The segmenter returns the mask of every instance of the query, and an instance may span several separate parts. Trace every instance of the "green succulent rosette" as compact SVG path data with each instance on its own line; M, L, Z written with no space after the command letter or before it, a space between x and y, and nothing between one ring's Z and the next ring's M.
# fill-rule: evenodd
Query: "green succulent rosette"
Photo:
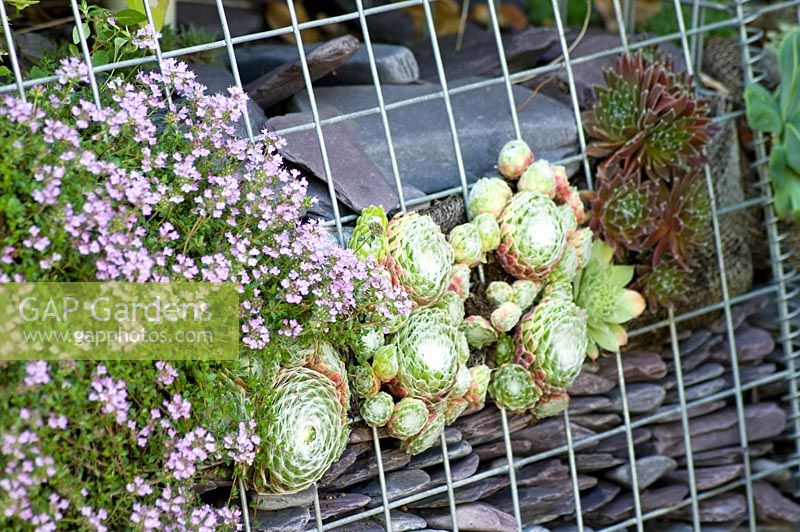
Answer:
M451 274L448 287L448 291L454 292L463 303L469 295L470 289L470 276L471 272L469 267L465 264L455 264L452 268Z
M458 330L451 323L449 314L440 308L420 308L412 312L405 325L394 337L394 343L397 348L399 368L396 379L397 383L403 390L405 395L434 400L445 395L453 385L459 362Z
M429 416L429 412L425 403L420 399L407 397L400 400L395 406L390 419L387 425L389 433L394 437L401 440L406 439L419 433L425 425Z
M458 326L464 318L464 303L456 293L448 290L443 294L441 299L437 302L436 307L445 310L450 318L451 322L454 326Z
M382 427L388 423L394 411L394 401L391 395L385 392L379 392L371 398L363 400L360 405L359 412L361 416L367 424L372 427Z
M374 327L365 327L352 343L352 348L359 360L364 361L371 359L376 350L384 345L385 339L383 332L379 329Z
M380 388L380 381L370 365L366 364L351 364L349 374L350 386L357 397L364 398L370 398L377 394Z
M501 241L496 253L499 262L508 273L519 279L528 279L536 281L543 281L562 258L566 245L566 233L562 214L554 202L545 196L531 192L524 191L515 194L500 217Z
M521 140L513 140L506 143L501 149L498 158L497 166L500 173L509 180L517 180L523 173L534 161L534 156L533 152L527 143Z
M348 248L352 250L360 260L365 260L370 257L377 262L382 262L388 254L388 240L387 236L388 220L382 206L372 205L363 210L357 221L351 238L348 243Z
M512 336L505 334L500 334L495 347L494 363L496 367L507 363L513 362L516 348L514 340Z
M510 200L513 194L511 188L503 179L495 177L486 177L478 180L473 186L469 194L467 205L471 220L481 214L489 214L496 219L499 218L504 209Z
M395 345L391 344L380 347L373 356L372 363L372 368L375 375L381 382L388 382L396 377L399 367L397 353L397 349Z
M443 413L439 412L432 413L423 427L418 433L401 442L401 449L410 455L416 455L430 448L438 442L444 431L445 425L445 417Z
M532 312L524 316L517 331L515 361L525 367L537 372L542 379L542 384L548 391L552 388L559 389L566 389L579 373L586 355L588 342L586 320L586 313L567 298L553 297L545 297Z
M484 403L491 377L491 370L485 365L478 365L470 368L470 374L471 378L470 387L464 397L469 403L470 407L479 407Z
M645 310L645 300L637 291L625 289L632 280L634 273L634 267L625 265L613 265L613 247L598 239L592 246L590 258L585 268L577 276L573 285L575 303L586 311L588 343L587 352L592 359L597 358L600 349L616 353L621 346L627 344L627 333L622 324L640 315Z
M492 312L490 317L492 326L499 332L507 332L514 328L521 318L522 310L519 306L514 303L509 301L502 304Z
M393 217L388 227L389 255L386 262L387 268L397 284L403 286L413 301L422 306L434 303L438 300L449 285L454 255L453 250L438 227L429 216L422 216L413 212Z
M515 303L524 311L533 305L541 289L541 285L531 280L517 280L512 285L512 297L510 301Z
M341 401L335 383L320 373L306 368L284 368L279 371L269 398L268 413L269 419L258 462L263 468L257 475L258 482L271 491L277 493L293 493L305 489L321 478L330 465L339 458L346 446L349 434L346 408Z
M463 322L462 329L470 346L476 349L482 349L496 342L498 338L498 333L487 319L478 315L468 316Z
M486 288L486 298L494 305L499 305L513 300L514 291L511 285L503 281L491 281Z
M469 223L458 225L452 229L448 237L448 240L454 252L454 259L456 263L463 264L473 267L481 263L484 257L483 246L479 231L476 225Z
M517 184L518 190L532 192L543 195L551 199L555 198L556 194L556 179L554 171L548 161L540 159L532 163L522 174Z
M541 394L530 372L521 366L512 363L502 365L492 373L488 391L491 396L498 406L512 412L523 412L534 407Z
M500 243L500 228L496 217L489 213L484 213L476 216L470 223L477 228L482 246L482 252L487 253L496 250Z

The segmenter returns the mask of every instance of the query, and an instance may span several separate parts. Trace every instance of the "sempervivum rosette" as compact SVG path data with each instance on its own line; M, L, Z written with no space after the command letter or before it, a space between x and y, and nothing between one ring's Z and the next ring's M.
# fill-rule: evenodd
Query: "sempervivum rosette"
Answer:
M388 227L389 254L386 261L386 265L396 283L404 287L411 298L419 305L425 306L437 301L449 285L454 253L452 248L439 228L430 217L411 212L393 217Z
M512 412L523 412L534 407L541 394L530 372L518 364L510 363L501 366L493 372L489 386L488 391L499 407L504 408Z
M556 204L545 196L531 192L524 191L515 194L500 217L501 233L501 242L496 252L498 260L507 272L517 278L538 281L545 279L550 272L559 262L567 245L567 237L562 214Z
M530 369L543 391L566 389L577 376L580 371L587 352L587 329L585 312L573 303L570 299L559 297L546 297L528 314L523 317L517 330L515 359L517 363Z
M398 371L394 382L398 395L420 397L432 400L443 398L453 386L460 362L457 329L446 310L438 308L421 308L412 312L405 325L394 337L394 342L397 347Z
M270 421L267 425L265 444L262 448L264 469L260 472L260 479L268 489L276 493L291 493L303 490L318 480L333 462L338 459L345 448L349 434L346 409L335 383L319 372L306 368L284 368L278 372L272 394L269 398L269 411Z
M443 413L436 411L432 411L429 415L428 419L420 431L415 435L405 440L401 444L401 448L407 453L411 455L415 455L433 446L439 439L445 428L445 418Z

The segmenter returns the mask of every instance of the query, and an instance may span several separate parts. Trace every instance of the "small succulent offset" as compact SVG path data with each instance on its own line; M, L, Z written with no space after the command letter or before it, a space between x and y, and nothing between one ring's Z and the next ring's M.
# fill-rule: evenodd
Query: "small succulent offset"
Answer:
M454 264L452 269L447 290L455 293L463 303L469 295L470 289L470 268L465 264Z
M500 216L513 194L511 188L503 179L496 177L486 177L480 179L475 183L470 191L468 198L468 207L470 218L474 218L481 214L491 214L496 220Z
M494 343L498 340L498 333L490 322L484 317L476 315L466 317L462 325L462 329L470 346L476 349L482 349Z
M499 407L504 408L512 412L517 412L521 413L534 407L541 394L530 372L521 366L513 363L508 363L502 365L493 372L488 391Z
M500 228L496 218L492 215L488 213L482 213L475 217L471 222L477 229L481 242L483 251L486 253L496 250L500 243Z
M780 83L775 92L771 94L764 86L755 83L747 86L744 93L747 122L752 129L771 134L772 141L769 164L769 174L773 189L775 210L779 217L790 220L800 220L800 92L797 86L797 81L800 71L800 28L793 28L785 33L777 48Z
M395 216L388 224L389 253L385 264L396 284L404 287L410 298L419 305L428 305L436 302L447 288L449 284L454 255L453 249L447 241L439 228L430 217L412 212Z
M477 225L470 223L455 226L448 235L448 240L453 250L456 263L462 263L472 267L476 266L484 260L483 242Z
M493 310L490 317L491 324L496 330L502 333L507 332L514 328L519 321L522 314L522 310L517 304L510 301L506 301Z
M617 352L619 348L627 343L627 334L622 324L640 315L645 310L645 300L638 292L625 288L632 280L635 267L626 265L616 265L612 263L613 249L600 239L593 244L590 258L586 266L577 276L574 281L574 299L576 304L587 312L587 355L593 359L597 358L601 349L611 352Z
M511 285L503 281L491 281L486 289L486 297L493 305L499 305L513 300L514 294L514 290Z
M280 370L275 382L274 390L270 397L269 411L273 421L267 425L266 444L262 449L265 469L256 475L274 493L291 493L303 490L321 478L325 471L344 451L349 433L346 406L342 402L334 383L318 372L305 368L289 368Z
M597 99L593 109L583 114L583 123L592 141L587 147L587 153L591 156L619 162L626 172L641 170L647 177L657 180L669 180L671 167L689 168L705 160L703 149L710 140L712 129L709 102L694 95L692 77L676 73L674 62L655 53L640 52L616 57L613 69L604 71L606 86L596 88Z
M428 408L425 403L421 399L408 397L402 399L394 406L394 410L388 423L388 429L390 434L394 437L403 440L413 436L420 432L428 420L429 413Z
M521 176L517 184L518 190L534 192L546 196L551 199L555 199L557 186L556 179L556 175L551 165L545 160L537 160L526 169Z
M383 262L388 253L388 240L387 235L388 221L383 207L372 205L363 210L357 221L351 238L348 243L348 247L362 260L370 257L377 262Z
M510 180L517 180L523 173L534 161L534 154L528 144L521 140L511 140L502 147L498 157L497 167L500 174Z
M387 424L393 414L395 405L392 396L385 392L380 392L374 396L361 402L359 410L360 415L369 426L374 427L381 427Z

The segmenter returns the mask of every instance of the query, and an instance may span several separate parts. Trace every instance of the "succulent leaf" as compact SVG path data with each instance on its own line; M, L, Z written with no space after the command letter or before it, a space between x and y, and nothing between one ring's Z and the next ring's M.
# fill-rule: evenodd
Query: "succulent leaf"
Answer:
M377 394L380 388L380 381L370 365L364 364L351 364L349 372L350 385L354 393L361 398L370 398Z
M453 399L449 399L446 404L444 415L445 425L451 425L469 406L469 402L463 398L455 398Z
M477 229L482 245L482 249L484 253L496 250L500 243L500 228L496 217L488 213L484 213L476 216L471 222Z
M512 285L513 295L511 301L515 303L524 311L533 304L541 289L542 286L531 280L517 280Z
M462 397L469 389L471 382L471 376L469 368L465 365L461 364L457 373L456 376L454 385L451 391L450 398L455 398Z
M470 368L471 382L470 387L464 397L469 403L470 407L477 407L483 405L486 395L491 376L491 370L485 365L478 365Z
M495 347L494 365L499 366L511 362L513 362L516 348L514 340L512 336L504 334L500 334Z
M465 264L457 264L453 265L449 282L448 290L456 293L462 302L466 300L469 294L470 288L470 268Z
M444 309L448 313L451 322L454 326L458 327L461 323L464 317L464 302L460 300L457 294L451 291L446 291L434 307Z
M416 455L428 449L438 442L444 431L445 425L445 417L443 413L439 412L433 412L421 430L416 434L403 441L400 448L410 455Z
M395 345L391 344L380 347L375 353L373 357L372 364L373 371L377 378L382 382L388 382L395 378L397 374L399 365L398 364L397 349Z

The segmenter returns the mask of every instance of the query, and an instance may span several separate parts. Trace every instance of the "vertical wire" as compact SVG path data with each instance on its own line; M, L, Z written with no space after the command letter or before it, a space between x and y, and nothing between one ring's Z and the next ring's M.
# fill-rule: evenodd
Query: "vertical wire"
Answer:
M452 532L459 532L455 497L452 484L452 480L449 459L449 454L445 435L443 432L440 437L442 453L443 455L443 463L448 495L449 506L452 518Z
M439 47L433 17L431 11L430 0L423 0L423 6L428 30L432 46L433 53L440 84L442 88L443 98L448 118L456 159L459 176L461 183L462 193L466 208L468 200L468 188L462 154L456 125L451 103L449 91ZM468 220L469 216L468 208L466 209Z
M709 165L705 162L704 170L709 198L710 210L721 285L729 351L735 391L735 399L738 422L738 429L745 475L745 486L749 526L751 530L756 531L756 520L749 449L745 416L744 411L744 402L738 363L737 353L730 298L727 282L727 274L719 224L715 193ZM686 61L687 73L693 77L695 73L688 45L687 33L683 14L679 0L674 0L675 10L681 38L681 42Z
M92 63L92 59L85 33L83 28L83 24L79 8L76 0L71 0L71 6L81 47L87 67L88 73L88 77L95 102L98 109L102 108L98 87Z
M697 486L695 474L690 428L687 406L679 345L673 307L668 307L668 313L670 337L677 384L682 426L684 433L684 442L691 500L692 519L694 530L700 532L700 521Z
M631 427L631 422L624 374L624 370L621 355L619 350L615 354L616 358L619 386L623 409L623 418L624 420L630 467L632 492L634 501L634 506L637 523L637 531L643 532L642 509L639 490L638 475L634 445L633 431Z
M569 416L568 409L564 409L563 413L568 454L568 458L575 505L575 515L577 528L578 532L583 532L584 528L582 516L582 505L576 460L575 456L575 452L573 444L573 436L571 430L571 424Z
M302 69L310 105L320 147L322 159L334 216L338 239L341 245L345 244L341 218L338 206L332 174L318 109L301 34L293 0L287 0L287 4L289 11ZM221 4L221 0L217 0L218 4Z
M19 65L13 38L11 31L10 26L5 7L4 1L0 0L0 18L2 21L2 26L5 36L9 57L11 62L12 70L20 99L25 103L26 99L21 72Z
M323 524L319 499L319 494L317 490L315 490L313 503L314 509L315 521L318 532L323 532Z
M576 126L586 180L588 189L593 190L593 182L589 162L586 153L586 144L580 114L580 110L575 82L572 69L568 46L566 40L563 23L561 16L558 10L557 0L551 0L552 7L556 24L568 79L571 101L576 122Z
M514 514L517 524L517 529L521 531L522 529L521 511L520 507L517 487L515 466L511 443L507 417L507 413L505 408L499 408L501 415L502 427L506 453L506 459L508 464L509 470L510 487L511 491Z
M702 49L703 41L702 36L698 33L694 33L691 38L692 39L691 48L694 65L701 69L702 67ZM698 28L700 23L701 13L699 0L693 0L692 5L692 15L691 28ZM703 8L702 14L703 20L705 15L705 8Z
M522 140L521 130L520 126L511 84L505 51L503 45L494 1L489 0L487 4L489 11L492 28L498 53L507 94L515 135L518 140Z
M760 182L767 200L764 204L764 215L767 231L773 277L778 286L778 298L777 303L782 346L788 371L790 376L789 385L791 398L790 403L794 419L794 436L796 452L800 457L800 407L794 357L795 356L788 304L789 299L783 261L787 257L782 254L780 244L781 239L777 232L777 220L774 208L774 202L771 184L764 164L758 164L757 169ZM743 70L746 84L754 82L751 53L750 53L744 9L744 3L748 0L735 0L736 14L739 24L739 36L743 62ZM756 161L764 161L766 157L763 134L759 131L755 131L754 136L756 155Z
M385 528L387 532L391 532L393 528L391 518L384 470L382 462L382 457L380 443L376 427L372 427L373 445L375 450L379 482L380 485L385 523Z
M618 27L618 31L623 48L627 53L629 46L629 42L628 42L626 26L620 6L619 0L613 0L613 7L614 9Z
M460 144L445 73L438 42L433 16L431 10L430 0L423 0L423 5L426 21L426 25L432 45L432 49L439 79L442 88L443 98L450 128L454 148L464 204L466 217L469 222L470 214L468 206L468 187ZM479 279L481 283L485 282L483 264L478 266Z
M363 7L363 0L356 0L356 4L359 16L362 34L367 51L370 69L373 81L388 148L390 161L396 188L398 193L400 209L402 213L406 213L407 209L395 152L390 129L380 81L374 56L374 52Z
M149 25L155 32L155 25L149 0L141 0L144 7L146 17ZM162 75L164 74L162 51L158 37L155 41L155 53L159 68ZM170 92L165 85L164 90L167 101L171 106L172 100ZM246 109L244 114L247 114Z
M216 0L216 4L219 18L223 32L232 72L235 82L237 88L243 90L237 62L229 28L222 0ZM243 114L246 131L248 135L248 139L252 142L254 138L248 110L246 108Z
M242 509L243 523L245 532L251 532L251 527L249 515L249 506L246 493L245 486L243 478L240 475L238 478L238 483L240 495L240 500L242 505Z

